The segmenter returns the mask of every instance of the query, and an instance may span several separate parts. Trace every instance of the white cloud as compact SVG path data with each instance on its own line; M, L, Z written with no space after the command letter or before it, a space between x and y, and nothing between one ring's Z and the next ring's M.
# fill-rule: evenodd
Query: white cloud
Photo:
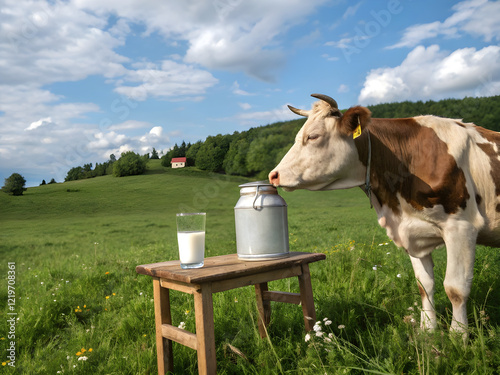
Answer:
M151 124L147 122L143 121L131 120L127 120L127 121L117 124L109 126L108 129L113 131L118 130L129 130L145 128L150 126Z
M456 38L460 37L460 31L464 31L477 36L483 37L485 41L489 42L494 39L500 40L500 17L492 16L500 14L500 2L496 1L480 0L468 0L459 3L453 6L454 13L443 22L436 21L431 23L412 25L406 29L400 42L386 48L414 47L419 44L424 40L443 36L447 38Z
M338 93L346 93L350 91L349 87L347 85L343 84L341 84L338 89Z
M160 137L161 137L163 132L163 128L160 126L155 126L157 127L153 127L150 131L149 134L153 136Z
M240 86L238 82L236 80L233 84L231 89L232 91L235 95L247 96L256 95L240 88Z
M281 107L266 111L247 112L236 115L233 119L237 121L242 125L248 126L249 125L262 125L264 122L269 124L282 121L292 120L297 118L297 115L291 112L289 108L285 105L281 106Z
M181 64L171 60L166 60L162 62L161 67L151 64L142 69L130 70L126 73L125 77L115 89L116 92L137 101L143 101L150 97L177 99L181 98L186 99L193 96L199 100L199 95L205 94L206 90L216 84L219 81L208 72L189 65ZM128 85L124 85L125 82L139 82L137 86Z
M366 104L407 100L428 99L441 99L451 97L476 96L484 96L498 94L498 88L500 84L500 71L498 67L500 63L500 46L491 46L478 50L471 48L459 49L451 53L441 51L438 45L434 45L427 48L420 46L411 51L401 65L391 68L385 68L373 69L368 73L359 97L359 102Z
M238 104L240 107L241 108L245 110L248 110L252 108L252 106L248 103L238 103Z
M51 124L52 122L52 121L51 117L47 117L31 123L29 127L24 130L30 131L28 130L33 130L42 126Z
M196 1L189 2L181 1L150 1L145 3L132 0L109 0L105 2L98 0L77 0L76 4L82 8L91 10L99 15L112 14L146 25L146 36L156 31L168 40L173 39L187 41L188 49L184 58L186 63L200 65L207 68L234 71L242 71L251 76L266 81L273 81L277 72L284 63L285 53L275 40L292 26L302 22L306 16L312 13L324 0L303 1L299 0L280 0L272 1L264 0L244 1L240 0Z
M358 3L354 5L347 8L342 17L344 20L355 15L362 4L362 2L358 2Z

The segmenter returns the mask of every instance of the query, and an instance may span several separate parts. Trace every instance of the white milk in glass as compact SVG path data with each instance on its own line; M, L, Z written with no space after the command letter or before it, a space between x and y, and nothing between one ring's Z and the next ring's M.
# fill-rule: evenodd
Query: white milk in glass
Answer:
M193 231L191 232L177 232L179 251L180 260L181 264L195 264L202 263L204 260L205 231Z

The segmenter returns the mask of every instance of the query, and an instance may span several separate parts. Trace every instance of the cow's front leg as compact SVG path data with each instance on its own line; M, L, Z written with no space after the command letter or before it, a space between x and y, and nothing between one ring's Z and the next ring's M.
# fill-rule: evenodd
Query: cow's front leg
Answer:
M437 328L437 322L434 301L435 283L434 279L433 266L434 266L431 254L429 254L421 258L417 258L410 256L416 279L418 280L418 286L422 300L421 321L420 325L422 329L428 329L432 330Z
M462 332L466 332L468 326L467 309L467 302L471 288L473 276L473 270L475 255L475 246L477 235L477 231L469 222L456 222L455 224L447 226L444 236L447 252L447 262L446 273L444 281L444 287L453 308L453 319L450 328L451 331Z

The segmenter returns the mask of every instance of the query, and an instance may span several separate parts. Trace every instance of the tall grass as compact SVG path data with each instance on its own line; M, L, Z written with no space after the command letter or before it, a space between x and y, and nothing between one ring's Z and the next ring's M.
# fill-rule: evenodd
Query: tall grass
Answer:
M194 170L164 170L157 164L150 164L150 172L144 176L121 178L105 177L28 189L23 197L0 196L0 244L2 285L0 289L0 307L3 314L0 321L1 373L32 374L156 374L156 356L152 283L149 277L136 274L135 265L177 259L174 213L188 210L207 211L207 254L211 256L235 252L234 207L239 197L239 179L210 175ZM475 277L469 305L470 334L468 342L448 332L451 319L450 306L442 287L438 287L436 302L440 325L436 332L426 333L418 329L420 299L410 262L405 253L391 243L377 223L375 214L360 190L281 193L288 204L291 251L326 252L327 260L310 265L318 322L316 331L306 338L301 309L293 305L273 303L268 339L262 340L258 334L255 294L251 286L214 295L215 334L218 372L222 374L452 374L463 373L494 374L500 372L500 254L498 249L479 247L475 267ZM7 262L15 262L16 271L16 367L8 366L5 355L8 345ZM189 294L171 291L173 321L195 331L194 302ZM197 374L196 352L174 343L175 374ZM445 272L445 250L436 250L435 256L437 284L441 286ZM299 291L296 278L269 283L272 290Z

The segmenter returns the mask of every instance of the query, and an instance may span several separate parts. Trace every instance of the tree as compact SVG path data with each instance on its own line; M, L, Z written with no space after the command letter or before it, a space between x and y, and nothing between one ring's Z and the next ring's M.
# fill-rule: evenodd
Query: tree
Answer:
M85 177L83 168L80 166L72 168L68 171L66 178L65 177L65 182L70 181L72 181L82 179Z
M145 172L147 163L145 159L132 151L129 151L122 154L120 158L113 164L113 175L117 177L136 175L141 174Z
M246 161L249 145L248 140L243 138L232 142L228 151L226 154L223 165L226 174L247 176L248 172Z
M23 192L27 190L25 187L26 181L23 176L17 173L13 173L10 177L5 179L5 184L2 188L2 191L15 196L19 196L23 195Z
M153 148L151 158L152 159L159 159L158 153L154 147Z
M55 179L53 178L52 178L49 183L50 184L56 184L57 183Z
M46 181L43 179L41 184L39 185L41 186L46 185Z

